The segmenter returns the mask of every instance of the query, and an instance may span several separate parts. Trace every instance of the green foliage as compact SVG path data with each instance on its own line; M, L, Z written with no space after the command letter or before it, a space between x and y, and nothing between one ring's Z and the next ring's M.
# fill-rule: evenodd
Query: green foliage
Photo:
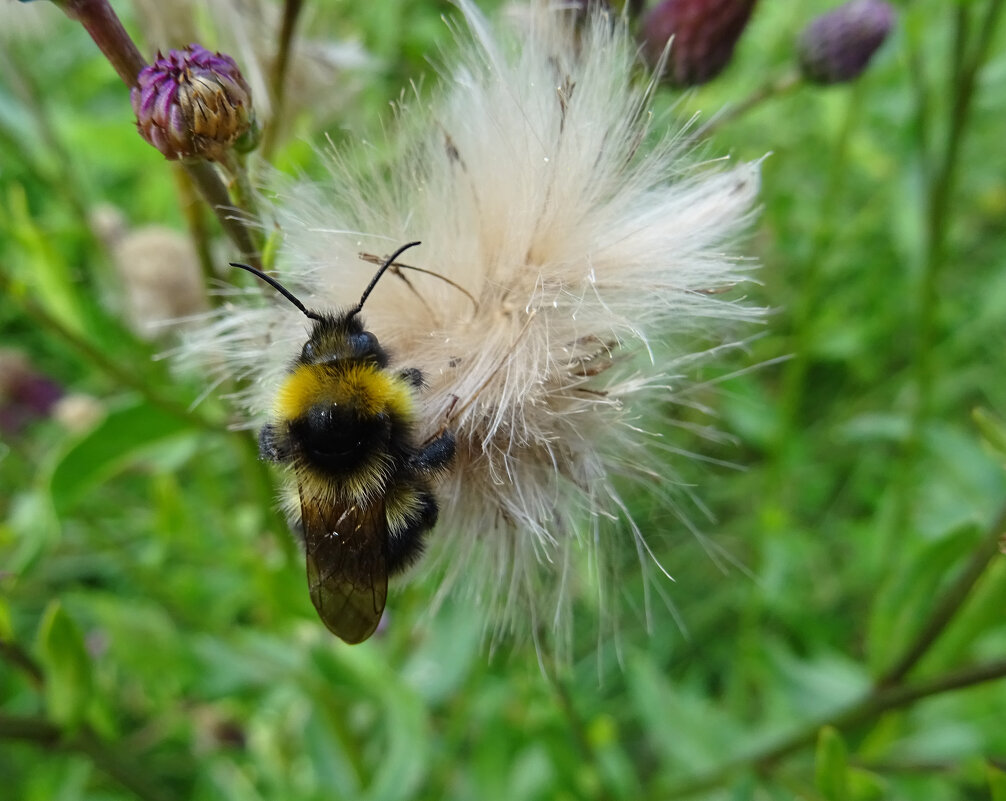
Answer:
M49 604L41 620L38 638L38 651L45 678L45 699L48 716L56 723L71 731L77 728L85 716L92 689L92 673L90 659L86 651L83 638L79 629L56 600Z
M847 748L840 734L833 727L823 727L818 738L815 764L816 784L818 790L825 801L849 801L849 792L847 755Z
M151 357L171 346L139 341L122 321L123 295L112 252L92 226L92 212L112 202L131 225L191 226L168 165L136 136L124 87L81 28L58 14L46 17L43 35L0 32L0 340L71 393L89 395L101 413L82 423L52 412L0 440L0 794L20 799L496 799L955 799L1006 799L1006 684L1006 564L1001 555L1006 457L1006 153L1001 145L1005 95L995 91L1006 31L988 23L995 0L953 4L925 0L900 6L896 32L858 84L827 89L795 88L718 127L701 152L763 162L763 209L749 247L763 264L755 300L776 311L746 352L707 375L718 388L699 397L735 441L675 439L709 463L674 463L714 518L694 537L655 498L634 497L632 513L677 581L645 583L631 555L605 613L619 621L617 637L590 596L579 602L570 662L541 669L532 643L504 641L490 654L478 607L450 598L433 615L430 579L396 589L386 630L361 647L345 648L320 627L305 591L302 559L272 504L275 489L248 433L230 431L221 389L197 405L207 379L170 370ZM430 53L453 46L442 2L316 5L327 34L358 37L377 60L337 119L322 121L336 139L378 130L386 108L412 82L431 84ZM737 103L790 67L801 24L830 4L807 4L761 3L723 78L684 96L657 95L683 117ZM275 156L279 168L310 170L319 132L301 120ZM694 409L667 411L688 429L711 424ZM4 10L5 19L43 3Z

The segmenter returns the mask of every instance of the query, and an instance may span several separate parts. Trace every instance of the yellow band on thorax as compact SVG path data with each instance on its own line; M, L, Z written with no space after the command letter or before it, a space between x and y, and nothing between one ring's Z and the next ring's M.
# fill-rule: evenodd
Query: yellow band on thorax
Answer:
M274 404L275 419L289 421L302 417L315 404L345 404L354 407L362 417L384 413L395 417L411 419L413 414L413 400L410 385L396 374L369 364L351 364L338 363L327 365L298 365L281 385Z

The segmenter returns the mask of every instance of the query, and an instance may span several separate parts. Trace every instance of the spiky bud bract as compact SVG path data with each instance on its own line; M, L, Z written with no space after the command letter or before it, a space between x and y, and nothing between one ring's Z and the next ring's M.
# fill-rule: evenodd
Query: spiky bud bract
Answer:
M233 144L252 127L253 119L251 93L234 60L228 55L211 52L196 43L180 50L170 50L166 56L159 53L153 64L140 71L136 87L131 90L132 105L137 117L137 127L142 136L170 160L197 158L219 160Z

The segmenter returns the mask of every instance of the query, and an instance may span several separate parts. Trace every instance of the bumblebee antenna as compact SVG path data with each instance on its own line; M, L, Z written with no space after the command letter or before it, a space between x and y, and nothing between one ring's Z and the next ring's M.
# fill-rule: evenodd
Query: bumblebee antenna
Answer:
M310 319L322 321L322 316L307 309L301 301L275 279L264 272L247 264L231 262L230 266L242 269L254 275L274 288Z
M347 317L353 317L361 311L366 300L382 276L401 254L407 250L420 244L420 241L415 241L402 246L391 255L382 265L372 279L370 283L363 293L358 305L348 313Z

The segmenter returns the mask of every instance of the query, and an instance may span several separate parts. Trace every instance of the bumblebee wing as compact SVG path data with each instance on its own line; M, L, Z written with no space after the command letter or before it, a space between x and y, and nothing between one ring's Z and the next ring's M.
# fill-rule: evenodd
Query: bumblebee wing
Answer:
M318 614L329 630L348 643L353 644L366 640L375 631L383 613L387 596L387 570L385 544L387 524L383 501L379 500L366 507L334 505L310 495L301 486L300 493L302 518L305 540L307 576L310 595Z

